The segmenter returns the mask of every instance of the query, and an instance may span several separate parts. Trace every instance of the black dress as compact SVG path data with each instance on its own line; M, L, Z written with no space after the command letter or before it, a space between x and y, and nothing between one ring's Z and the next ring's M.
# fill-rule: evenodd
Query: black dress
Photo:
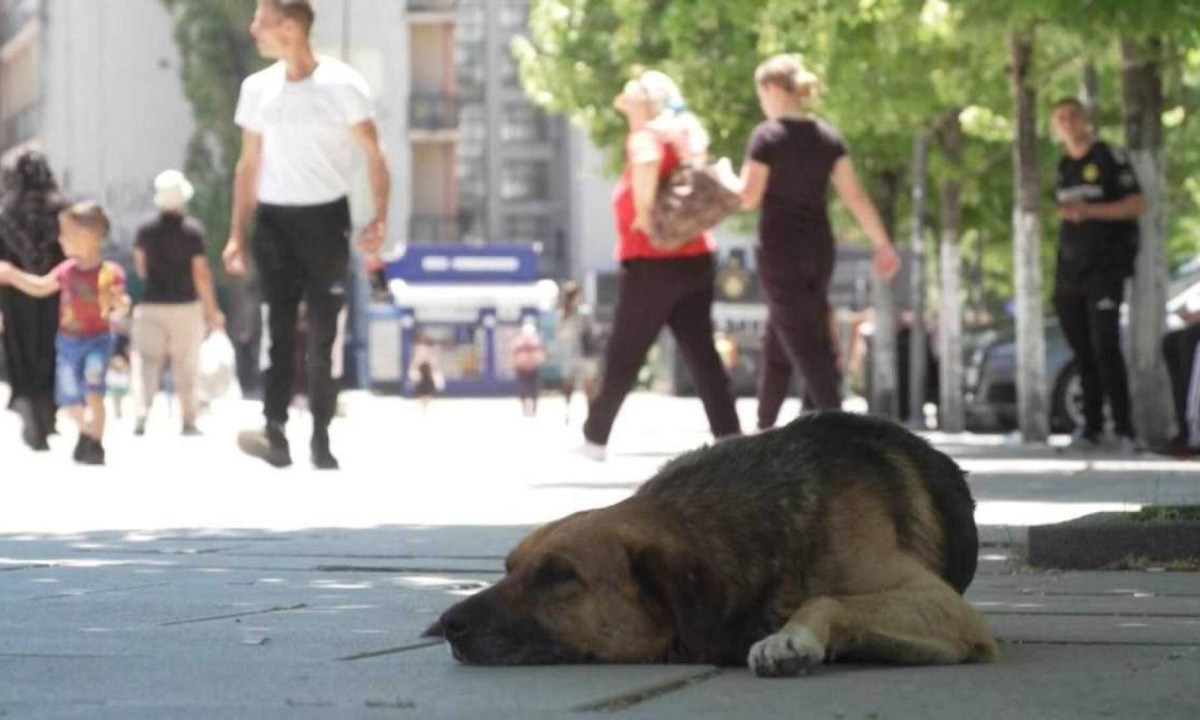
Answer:
M9 408L19 411L25 421L27 442L32 445L44 445L45 436L53 430L56 345L59 311L59 298L57 294L44 298L34 298L11 287L0 287L0 311L4 319L3 348L11 391ZM58 240L57 214L62 205L53 199L37 195L10 200L0 211L0 259L11 263L21 270L39 275L45 274L64 259Z

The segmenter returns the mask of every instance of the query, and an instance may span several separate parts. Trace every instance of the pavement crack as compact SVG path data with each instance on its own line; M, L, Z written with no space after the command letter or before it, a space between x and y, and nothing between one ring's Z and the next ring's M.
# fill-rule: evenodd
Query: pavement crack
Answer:
M47 563L33 563L29 564L24 564L0 566L0 572L14 571L34 569L45 569L55 567L51 564Z
M308 606L305 602L293 605L285 606L278 606L257 610L180 620L172 621L161 623L161 627L173 626L252 616L271 613L292 611L307 608Z
M624 693L617 696L583 704L570 708L575 712L619 712L661 696L687 689L693 686L717 677L722 672L717 668L712 668L703 672L674 681Z
M437 640L398 647L360 653L338 658L337 661L353 661L395 654L417 650L438 646L445 643L441 640Z
M172 583L153 583L147 584L90 590L69 591L47 595L26 598L33 601L62 599L121 592L133 590L140 590L168 586Z

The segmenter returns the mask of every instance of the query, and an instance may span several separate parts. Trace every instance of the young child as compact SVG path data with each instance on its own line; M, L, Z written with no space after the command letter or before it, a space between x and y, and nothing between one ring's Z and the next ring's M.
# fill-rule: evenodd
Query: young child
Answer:
M125 275L120 265L102 259L101 246L110 229L108 217L99 202L83 201L72 205L59 214L60 241L67 259L42 277L17 270L12 264L0 262L0 284L10 284L26 294L41 298L60 292L59 330L57 335L56 392L58 404L67 408L81 431L73 456L78 463L103 466L106 457L102 443L105 423L105 379L113 342L109 316L127 310L129 299L125 292Z
M413 392L419 400L423 413L428 414L430 404L434 396L444 389L445 382L438 366L434 349L431 343L421 338L416 345L409 371L409 380L413 388Z

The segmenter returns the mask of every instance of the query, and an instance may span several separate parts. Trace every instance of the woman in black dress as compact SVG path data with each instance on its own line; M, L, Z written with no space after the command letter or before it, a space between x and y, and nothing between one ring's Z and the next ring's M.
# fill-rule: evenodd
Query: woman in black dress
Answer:
M22 440L34 450L48 449L46 438L53 430L56 407L54 399L55 337L58 326L59 302L57 294L41 299L31 297L11 287L0 287L0 308L4 321L3 348L11 386L9 408L19 413L23 421ZM65 205L45 156L34 150L20 156L14 168L6 177L6 192L0 207L0 261L10 262L20 269L38 275L45 274L64 259L58 240L58 214Z
M899 270L900 261L872 202L859 183L842 137L835 128L809 112L821 84L796 55L779 55L761 64L755 74L758 97L766 120L757 127L750 139L740 178L724 165L727 184L741 191L744 209L761 208L756 256L763 296L769 308L763 348L763 369L759 389L758 428L774 427L794 369L802 373L816 409L838 409L841 403L836 355L830 331L828 293L835 257L835 242L827 211L827 191L831 182L875 248L875 272L889 279Z

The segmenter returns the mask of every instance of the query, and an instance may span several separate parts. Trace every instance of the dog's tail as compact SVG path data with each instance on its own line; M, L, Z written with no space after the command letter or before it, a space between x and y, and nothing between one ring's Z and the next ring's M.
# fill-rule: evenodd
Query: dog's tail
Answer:
M966 481L966 473L948 456L930 446L922 440L924 451L920 455L922 468L921 477L942 524L944 539L944 579L961 594L965 591L972 581L977 568L979 547L978 532L974 517L975 504Z

